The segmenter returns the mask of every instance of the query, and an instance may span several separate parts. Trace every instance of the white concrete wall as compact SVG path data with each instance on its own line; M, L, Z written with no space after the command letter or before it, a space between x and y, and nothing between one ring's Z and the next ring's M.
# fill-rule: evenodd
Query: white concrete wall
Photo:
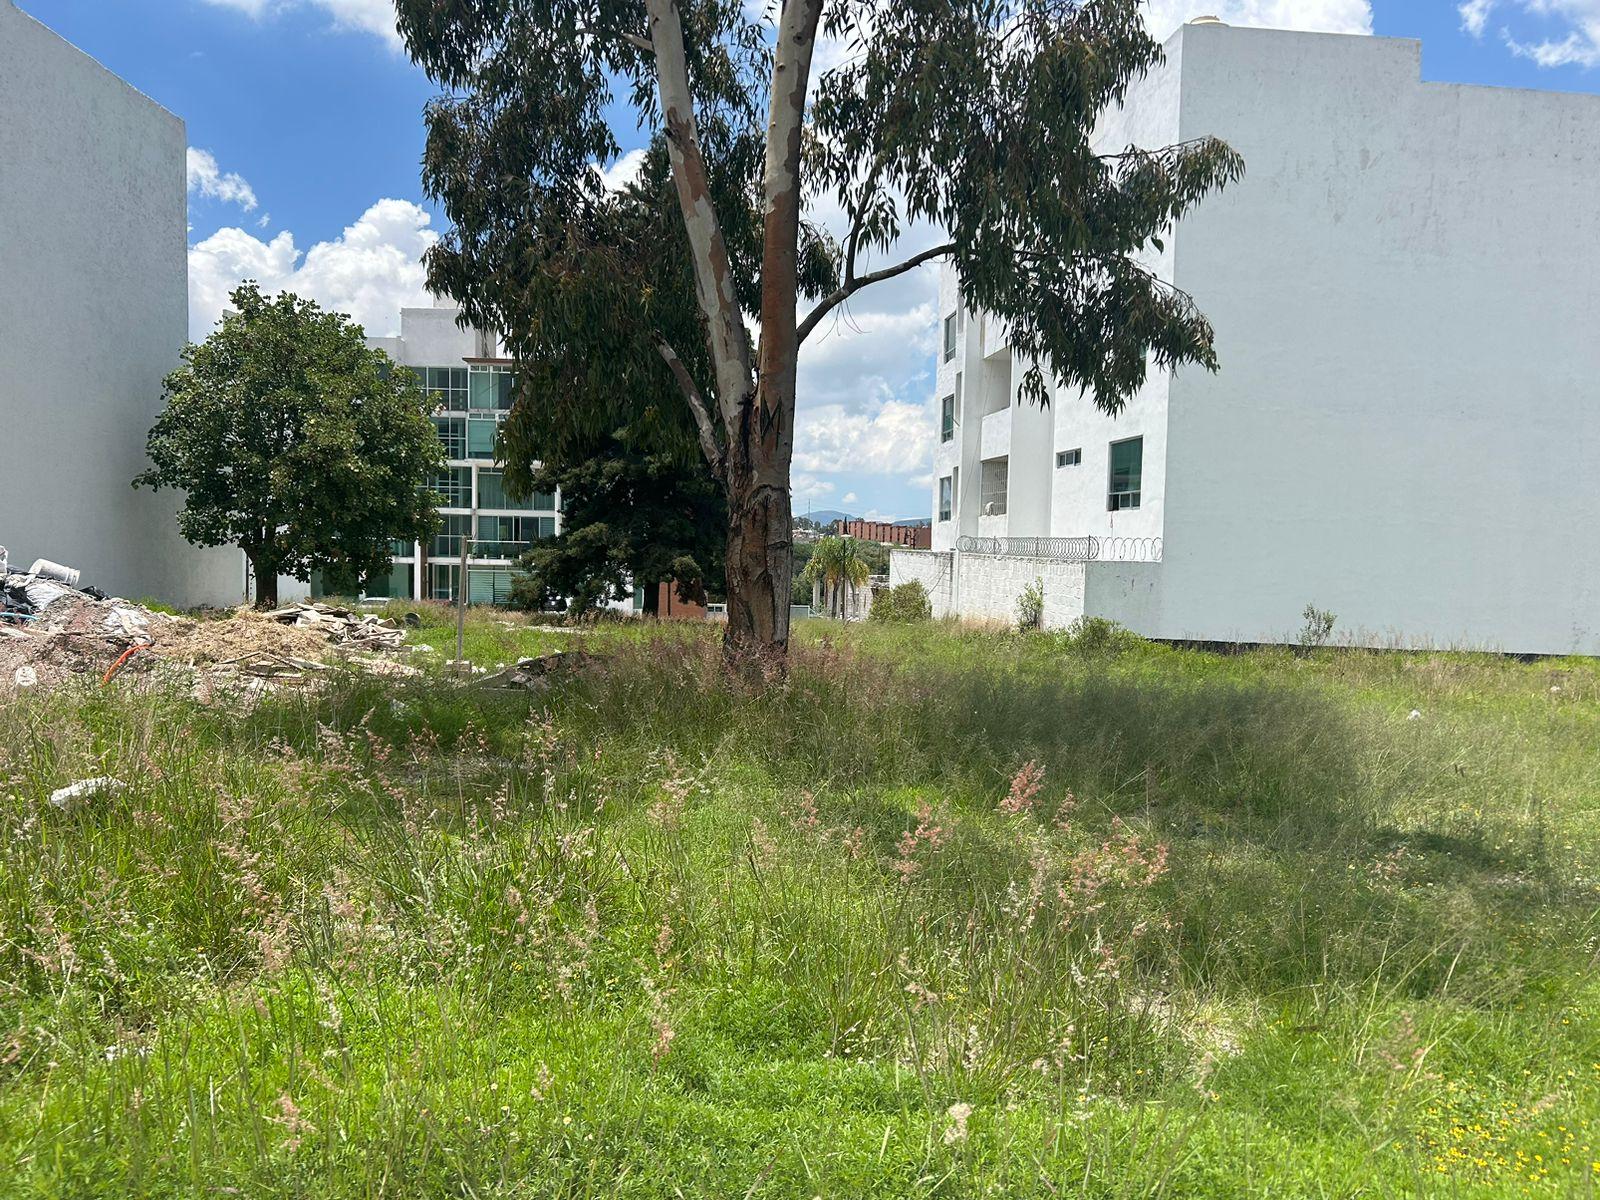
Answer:
M129 597L151 596L182 604L237 602L243 590L236 549L194 550L176 533L174 492L133 491L130 480L146 467L145 438L162 406L162 378L177 366L187 329L186 138L183 123L5 0L0 0L0 448L0 536L16 565L44 556L80 568L83 581Z
M953 553L895 548L891 550L889 580L891 588L912 581L921 582L929 597L932 616L937 619L953 615L952 571Z
M1182 31L1182 137L1218 133L1245 156L1243 183L1201 204L1176 232L1176 279L1215 324L1221 373L1180 372L1172 386L1160 633L1263 641L1293 636L1308 601L1338 614L1337 630L1367 641L1490 647L1514 651L1600 653L1600 559L1592 551L1600 500L1600 96L1420 83L1418 42L1188 25Z
M1053 387L1054 422L1048 447L1050 535L1058 537L1098 536L1157 537L1163 534L1169 374L1152 368L1145 384L1115 417L1105 413L1078 388ZM1180 141L1180 85L1183 78L1184 44L1180 35L1166 44L1166 60L1135 86L1126 105L1103 114L1093 141L1098 153L1117 153L1131 145L1153 150ZM1143 470L1140 508L1111 512L1108 507L1111 443L1135 437L1143 437ZM1148 247L1136 260L1163 279L1173 275L1174 240L1168 237L1161 252ZM1081 464L1056 467L1056 452L1080 448Z

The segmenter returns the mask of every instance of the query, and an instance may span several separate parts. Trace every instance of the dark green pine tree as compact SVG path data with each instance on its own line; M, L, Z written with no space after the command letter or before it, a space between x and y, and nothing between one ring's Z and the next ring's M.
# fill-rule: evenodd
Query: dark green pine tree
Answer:
M524 395L565 382L542 406L591 436L618 426L617 407L653 407L663 426L670 390L726 499L727 653L737 663L780 667L788 642L791 486L798 350L817 325L858 290L949 255L966 303L1007 321L1015 354L1031 365L1023 394L1043 403L1046 371L1114 413L1143 382L1148 365L1215 364L1211 328L1187 297L1136 264L1135 257L1206 193L1238 177L1242 160L1212 137L1167 147L1095 150L1091 136L1098 115L1162 58L1136 0L783 0L771 25L740 0L397 0L400 30L412 55L447 92L429 106L423 182L454 224L428 258L432 285L456 297L472 320L503 332L524 376ZM607 191L593 165L613 163L636 120L649 130L654 166L628 198ZM828 194L848 221L842 245L814 232L803 218L807 202ZM893 254L902 229L915 220L945 229L949 240L902 258ZM812 79L819 33L847 48L840 65Z

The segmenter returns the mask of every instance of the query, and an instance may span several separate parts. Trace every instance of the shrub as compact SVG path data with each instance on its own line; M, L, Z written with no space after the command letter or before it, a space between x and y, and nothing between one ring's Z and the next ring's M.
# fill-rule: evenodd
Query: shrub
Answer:
M1313 604L1307 604L1303 612L1304 624L1298 636L1298 644L1303 649L1318 648L1326 644L1332 632L1337 617L1333 612L1316 608Z
M891 588L878 590L874 595L868 619L881 622L914 623L931 619L931 603L924 585L919 581L914 580Z
M1112 655L1136 648L1145 644L1145 639L1109 619L1096 616L1080 616L1064 631L1063 640L1068 647L1080 653L1090 655Z
M1025 631L1041 628L1043 619L1044 593L1042 578L1037 578L1034 582L1026 587L1017 599L1017 622L1019 630Z

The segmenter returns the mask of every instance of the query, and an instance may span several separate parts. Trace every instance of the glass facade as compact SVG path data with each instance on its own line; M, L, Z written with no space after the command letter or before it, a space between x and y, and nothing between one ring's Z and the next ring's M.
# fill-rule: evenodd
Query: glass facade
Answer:
M411 367L435 405L434 423L450 465L431 478L428 486L442 497L439 531L422 547L399 541L390 546L394 558L415 561L395 562L390 571L369 581L365 594L374 598L409 598L420 593L426 599L454 601L460 584L460 556L465 541L470 562L467 580L468 602L500 605L508 601L513 570L507 565L480 565L485 560L514 560L538 540L556 536L556 495L537 492L521 503L506 495L503 470L493 464L499 428L513 404L515 377L506 365L473 363L460 366Z
M432 480L430 486L443 497L442 508L464 508L471 507L472 499L472 467L449 467L443 473Z
M411 369L417 374L429 396L435 403L437 412L463 412L467 410L468 388L468 370L464 367L420 367Z

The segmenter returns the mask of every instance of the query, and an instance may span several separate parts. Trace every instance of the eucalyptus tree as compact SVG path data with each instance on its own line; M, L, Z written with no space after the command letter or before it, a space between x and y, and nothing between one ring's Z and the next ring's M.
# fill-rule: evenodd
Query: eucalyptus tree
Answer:
M708 467L728 496L726 649L734 660L781 661L787 646L797 356L805 340L855 293L943 256L951 258L965 303L1007 321L1014 353L1028 364L1022 395L1046 402L1046 372L1114 413L1142 383L1148 366L1215 365L1211 328L1189 299L1136 261L1191 204L1241 174L1241 159L1212 137L1164 147L1096 147L1095 120L1162 58L1135 0L788 0L762 14L738 0L396 0L406 47L446 93L429 105L423 180L454 226L429 255L430 281L507 339L524 377L519 403L539 387L560 384L561 421L604 424L619 404L648 407L674 387ZM618 198L594 168L614 163L633 123L640 125L671 189ZM942 229L946 240L899 257L894 251L913 221ZM805 218L824 199L843 212L841 239L821 235ZM813 72L819 46L835 65Z

